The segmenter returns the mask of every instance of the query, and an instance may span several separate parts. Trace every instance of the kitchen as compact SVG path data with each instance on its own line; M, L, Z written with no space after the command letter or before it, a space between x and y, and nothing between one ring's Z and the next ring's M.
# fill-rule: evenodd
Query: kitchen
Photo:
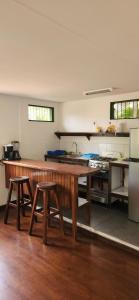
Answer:
M4 300L35 299L40 300L71 299L92 300L138 299L139 289L138 285L139 269L138 257L139 249L138 194L138 169L134 169L138 155L138 146L136 134L131 143L131 128L139 128L139 95L138 50L139 46L138 35L138 19L139 3L132 1L72 1L54 0L50 1L16 0L0 0L0 64L1 68L0 79L0 266L1 273L0 294ZM67 153L64 158L60 157L59 162L45 161L46 155L52 151L59 153L63 150ZM52 206L54 219L49 222L51 209L47 205L46 189L52 201L56 199L57 212ZM5 206L10 199L12 207ZM14 183L18 188L13 191ZM11 149L9 155L6 149ZM22 183L26 184L24 191ZM24 195L26 202L22 201ZM38 198L38 190L41 194Z
M69 119L68 126L63 127L60 140L59 138L60 145L60 149L64 149L68 152L88 153L89 155L94 153L100 156L99 158L91 159L88 161L91 166L100 166L103 172L103 176L108 172L104 169L108 167L110 161L112 165L114 160L117 159L118 164L122 165L119 167L115 166L111 167L112 173L111 175L107 174L108 180L102 181L106 186L106 194L100 192L99 196L93 193L93 200L97 200L93 206L92 204L92 219L91 230L97 232L101 235L121 243L121 244L125 244L132 248L138 248L139 237L138 232L139 224L128 219L128 196L122 197L120 194L111 196L111 208L102 203L102 205L98 205L98 200L105 203L112 189L120 186L123 179L123 171L125 172L124 177L124 183L127 191L128 187L128 168L129 164L128 160L130 155L129 150L130 143L129 132L130 128L137 127L138 125L138 120L130 120L111 120L111 123L115 125L118 135L119 129L123 128L124 131L122 136L110 136L106 134L95 136L95 134L88 139L87 136L78 136L78 132L74 137L75 127L72 127L72 123ZM67 118L72 118L72 114L74 110L74 116L79 103L80 110L85 111L88 116L90 115L90 122L92 126L92 130L94 133L94 127L93 120L91 121L91 116L94 112L94 119L98 119L98 125L104 128L104 133L109 125L110 117L110 103L107 96L107 104L105 103L103 110L103 115L105 111L106 118L108 121L99 119L100 113L96 114L97 105L99 108L99 99L98 99L92 103L92 109L90 109L91 101L89 100L85 110L86 102L79 102L71 103L70 110L73 105L73 110L71 111L71 115L68 115L68 109L66 117L65 116L66 111L63 106L70 108L67 103L62 106L63 112L63 117L66 123ZM79 222L87 225L81 213L79 211ZM81 124L80 129L80 134L87 131L87 126L83 128ZM112 187L108 186L112 176L115 180ZM76 116L77 121L77 128L79 131L79 111ZM85 124L88 120L82 114L82 124ZM79 153L76 158L83 158ZM56 132L56 136L60 136L60 132ZM101 104L104 101L101 97ZM93 110L93 105L94 103L95 110ZM73 132L73 134L69 134L69 132ZM121 98L117 97L118 101ZM71 160L74 161L75 157ZM63 161L61 156L61 160Z
M94 124L94 120L103 129L104 133L109 125L110 119L110 104L113 100L115 101L121 99L121 96L107 96L107 100L103 97L91 100L91 99L84 101L77 101L69 103L62 103L58 104L53 102L55 111L55 122L51 124L49 122L47 131L44 123L39 124L35 122L29 122L27 117L28 115L28 104L33 104L44 105L44 101L39 101L33 98L30 103L29 99L23 99L19 97L12 99L13 111L10 111L10 118L13 114L13 119L15 123L14 127L9 127L5 132L1 132L1 141L3 141L1 148L1 158L3 149L2 146L11 140L10 138L20 141L20 149L21 157L33 159L44 159L44 154L53 149L64 149L68 152L89 153L94 153L102 157L108 157L108 161L116 159L121 162L123 160L129 158L129 147L130 143L129 136L129 129L138 126L139 121L135 119L127 120L111 120L111 123L115 125L117 135L122 125L123 131L123 136L113 136L105 134L96 136L96 134L88 139L86 136L73 136L63 136L59 139L55 133L58 132L78 132L82 133L87 132L91 133L95 131ZM128 220L128 201L125 199L123 207L121 200L113 201L110 208L105 204L105 200L102 195L99 195L102 205L97 200L92 206L93 211L91 225L88 229L99 234L122 244L128 244L129 247L137 249L139 244L138 228L139 224ZM7 192L4 181L4 167L0 165L1 173L1 187L0 191L1 195L1 205L5 204ZM6 108L11 97L0 95L1 107ZM108 167L109 162L105 161L104 162L90 159L89 164L96 164L96 166L102 164L104 169ZM133 94L124 95L124 99L137 99L137 95ZM2 119L3 113L1 109L1 126L8 127L7 120ZM86 225L84 216L82 217L79 216L79 222L81 226ZM38 126L43 135L37 135L37 149L36 146L36 138L35 134ZM101 113L98 109L100 101L103 106L103 119L101 119ZM126 169L126 175L125 179L126 187L128 184L128 169ZM108 199L108 189L110 188L108 183L105 179L106 185L107 197ZM74 117L77 123L75 131L74 119L72 123L73 114L74 110ZM80 115L85 110L85 117L83 113L80 120ZM79 210L79 214L83 215L82 210ZM115 176L119 179L119 173ZM80 106L80 113L78 110L78 106ZM116 167L116 172L120 172L119 171ZM30 140L32 145L30 148ZM95 111L92 107L95 106ZM67 119L69 120L67 124ZM46 136L50 138L45 138Z

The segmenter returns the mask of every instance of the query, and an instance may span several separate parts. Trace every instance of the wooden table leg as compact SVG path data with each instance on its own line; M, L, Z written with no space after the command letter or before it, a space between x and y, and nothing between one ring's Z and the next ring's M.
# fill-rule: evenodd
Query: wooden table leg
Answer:
M78 198L78 177L76 177L72 176L71 179L72 183L71 196L72 214L72 232L73 240L76 241L77 237L77 206L78 200L77 202Z
M87 224L90 225L91 219L91 213L90 208L91 210L90 203L90 190L92 186L92 176L87 176L87 190L86 197L88 202L87 209Z

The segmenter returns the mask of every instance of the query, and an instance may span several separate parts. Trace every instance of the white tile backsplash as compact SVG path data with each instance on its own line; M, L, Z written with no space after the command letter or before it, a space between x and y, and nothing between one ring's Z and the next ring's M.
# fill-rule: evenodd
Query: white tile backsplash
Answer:
M64 149L68 151L74 151L75 153L75 146L72 145L74 141L75 142L77 143L77 148L78 152L85 153L94 152L92 153L97 153L101 155L102 155L103 152L120 152L124 155L122 156L128 157L129 155L129 138L115 137L91 137L90 141L85 137L78 137L74 136L76 137L61 137L60 144L60 149Z

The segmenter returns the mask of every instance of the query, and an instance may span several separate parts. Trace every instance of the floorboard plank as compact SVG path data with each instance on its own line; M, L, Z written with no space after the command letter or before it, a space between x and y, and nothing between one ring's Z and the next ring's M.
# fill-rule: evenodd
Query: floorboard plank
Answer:
M8 226L3 224L3 209L0 212L0 299L5 300L29 300L33 299L38 300L93 300L137 300L139 293L139 286L138 282L139 276L139 260L138 256L125 252L106 243L97 239L89 238L80 235L78 242L74 243L70 235L66 234L63 238L59 229L53 227L48 229L48 246L43 245L41 235L41 222L35 224L34 229L35 236L29 236L28 231L30 216L21 218L21 226L22 230L18 232L15 226L15 215L13 211L10 215Z

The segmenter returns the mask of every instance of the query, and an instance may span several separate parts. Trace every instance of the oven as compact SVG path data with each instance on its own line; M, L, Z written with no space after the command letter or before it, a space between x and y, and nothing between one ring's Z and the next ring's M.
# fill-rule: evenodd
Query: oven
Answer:
M89 160L89 166L98 169L98 173L97 171L93 176L92 174L92 186L90 190L90 199L93 201L99 202L108 205L108 201L109 195L108 191L109 181L109 165L110 161L115 160L116 160L116 158L106 157L101 157L100 155L99 159L97 156L97 159L93 159ZM86 177L82 177L84 178L79 178L79 191L84 192L85 194L85 189L87 184L87 180Z

